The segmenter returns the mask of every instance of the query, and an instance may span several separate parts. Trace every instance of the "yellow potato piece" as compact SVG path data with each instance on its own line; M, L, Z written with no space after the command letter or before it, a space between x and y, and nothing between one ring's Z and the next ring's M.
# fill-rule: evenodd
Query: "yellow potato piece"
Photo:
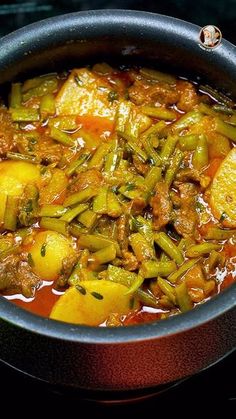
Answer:
M39 166L29 163L23 162L9 161L5 161L0 163L0 189L1 193L4 193L8 195L15 196L20 196L23 192L25 185L30 183L34 183L38 184L40 181L40 170Z
M44 187L40 189L40 197L39 201L40 205L43 205L55 203L63 203L64 199L64 194L68 185L68 180L64 172L58 168L54 168L52 172L52 176L48 184L44 186Z
M120 315L128 314L131 310L130 306L131 296L125 294L128 288L123 285L105 280L92 280L90 281L81 281L78 287L70 287L59 299L54 306L50 315L50 318L66 322L80 324L84 324L92 326L97 326L103 323L111 313L117 313ZM135 305L137 308L137 303Z
M213 180L211 189L210 202L213 214L217 219L222 220L222 224L227 227L236 227L236 148L233 148L226 157L223 161L215 175Z
M73 70L71 74L60 90L56 98L56 105L57 115L79 115L81 116L86 115L103 117L112 120L114 119L117 104L109 102L108 97L111 87L104 79L85 68Z
M34 242L29 252L31 253L34 265L32 269L38 276L44 280L56 280L59 276L60 272L62 268L62 263L63 259L72 255L76 252L75 251L72 246L72 241L61 234L53 231L45 231L37 234Z

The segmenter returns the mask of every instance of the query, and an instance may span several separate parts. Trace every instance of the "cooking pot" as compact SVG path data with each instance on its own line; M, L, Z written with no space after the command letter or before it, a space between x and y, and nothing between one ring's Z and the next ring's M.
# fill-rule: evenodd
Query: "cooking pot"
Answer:
M236 283L219 295L189 312L169 319L141 325L116 328L102 328L72 325L58 322L32 314L16 306L2 297L0 299L0 360L30 375L50 383L88 391L109 392L147 389L174 382L196 373L219 360L236 347ZM221 45L212 50L203 48L199 41L200 27L174 18L149 13L121 10L108 10L77 13L48 19L25 27L1 39L0 54L0 77L2 94L10 81L50 71L72 68L99 61L124 64L128 62L149 65L208 83L236 99L236 47L223 39Z

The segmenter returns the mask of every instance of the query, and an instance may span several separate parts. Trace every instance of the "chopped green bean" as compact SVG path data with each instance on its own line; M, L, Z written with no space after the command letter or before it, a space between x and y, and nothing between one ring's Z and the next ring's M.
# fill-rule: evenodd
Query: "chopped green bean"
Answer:
M189 296L188 293L187 287L185 282L183 282L175 288L177 303L181 311L182 312L186 312L192 309L193 305Z
M4 217L4 229L12 231L14 231L16 230L17 222L17 217L19 210L19 198L15 196L10 196L10 195L7 197L6 206Z
M116 246L113 244L110 245L99 250L94 253L93 254L90 258L89 261L92 263L105 264L115 259L116 257Z
M218 244L210 243L200 243L202 244L198 244L194 245L187 249L186 254L187 257L195 258L203 255L208 254L213 250L219 250L222 246Z
M154 234L154 240L157 245L172 259L179 265L183 264L184 259L182 253L169 237L168 237L166 233L162 232Z
M200 121L202 118L203 114L198 111L194 110L192 110L188 112L181 117L175 122L170 126L174 132L183 130L184 129L196 123L200 122Z
M111 152L106 156L105 161L104 172L109 175L114 172L114 171L117 167L119 163L121 155L119 152Z
M124 132L125 130L126 124L129 118L131 112L131 108L132 106L130 101L120 101L120 102L117 109L115 120L115 131L118 132Z
M104 163L105 158L110 149L111 145L110 143L102 143L97 149L94 154L90 160L88 164L88 168L90 169L91 168L101 169Z
M122 213L122 206L121 206L117 197L115 193L110 190L108 190L107 195L107 214L111 217L115 218L119 217Z
M71 209L68 209L66 213L61 216L60 219L61 220L65 221L69 223L76 217L83 212L88 209L88 205L86 204L80 204Z
M163 120L172 121L176 119L176 113L172 110L161 107L147 106L143 106L141 109L144 114L148 116L149 116Z
M91 157L91 153L87 152L87 153L82 154L79 158L71 163L65 171L66 175L69 176L73 175L76 170Z
M150 220L148 220L144 219L141 215L139 215L135 218L136 217L132 217L131 221L132 225L132 229L133 229L137 231L142 234L149 244L153 246L154 242L154 236L152 228L152 224Z
M161 168L157 167L152 167L147 174L144 181L144 185L145 185L148 191L152 192L154 189L156 185L161 179L162 172Z
M219 118L215 118L215 123L214 127L216 131L217 132L223 135L224 135L233 141L236 142L236 127L231 126L231 125L226 123L220 119Z
M125 292L125 295L131 295L136 293L144 281L144 279L141 275L137 275L137 276L130 288L129 288L127 292Z
M136 294L138 298L141 302L144 306L145 305L155 308L159 308L159 302L157 298L153 296L150 292L142 290L143 289L138 289L136 293Z
M98 194L95 197L93 201L93 211L98 214L107 214L107 203L108 187L101 187L99 190Z
M19 108L11 108L9 109L11 116L12 120L15 122L34 122L39 121L40 117L38 110L33 108L23 108L17 107Z
M48 94L44 96L42 96L40 103L40 112L41 116L50 115L54 115L56 110L55 105L55 99L53 95L52 94Z
M145 151L140 148L137 144L136 139L135 139L127 134L122 132L118 132L119 135L127 141L127 145L131 152L139 157L144 163L148 158L148 157Z
M175 149L175 147L178 141L178 137L176 136L168 136L164 143L164 144L162 148L160 156L162 160L166 163L170 157L173 153Z
M138 261L142 262L142 261L155 258L155 256L153 248L141 233L134 233L129 236L129 240L132 248Z
M193 155L192 162L195 169L200 170L207 166L208 162L208 146L206 136L202 134L201 136L200 134L198 141L197 146Z
M97 189L96 189L92 187L87 187L87 188L75 193L70 195L65 199L63 204L64 204L65 207L71 206L89 201L92 198L98 193Z
M168 168L165 175L165 183L169 186L171 185L174 180L176 175L178 171L184 156L182 152L180 150L176 149L173 155L172 159Z
M179 145L181 149L181 150L186 151L191 151L195 150L196 147L198 142L199 137L198 135L190 134L191 135L180 136L179 139Z
M62 144L63 145L71 147L75 145L75 142L69 135L55 127L56 126L52 126L50 130L50 135L52 139Z
M60 217L64 214L65 214L68 209L61 205L57 205L50 204L42 206L39 212L39 216L42 217Z
M7 158L11 160L20 161L28 162L34 164L39 164L41 161L37 156L21 154L22 153L12 152L7 152Z
M157 283L161 290L169 299L174 304L176 304L175 288L168 283L167 280L164 279L160 277L157 278Z
M40 221L40 227L46 229L55 231L62 234L67 235L68 233L68 227L67 229L68 223L65 221L60 219L48 217L42 217Z
M121 256L121 251L118 242L114 240L99 234L92 234L94 235L88 234L81 234L78 240L78 244L81 249L88 248L89 251L96 252L96 251L104 248L109 246L113 244L116 248L116 250L117 256Z
M158 261L147 260L142 263L141 268L140 274L145 278L154 278L158 276L162 276L166 277L176 270L176 263L173 261L160 262Z
M20 83L12 83L11 87L10 102L10 108L19 108L21 107L22 99L22 90L21 92L22 84Z
M171 281L169 282L174 283L181 277L190 269L200 260L200 258L197 258L193 259L186 261L183 265L179 267L179 269L172 273L170 274L172 275L168 276L168 281Z
M150 159L152 159L152 160L156 166L157 166L161 165L162 161L161 157L159 155L154 149L151 143L151 141L149 137L145 137L142 141L142 144L145 151Z
M98 218L96 213L89 209L87 209L87 210L81 213L78 217L78 221L84 225L85 227L90 228L94 227L97 221L97 217Z
M225 240L236 236L236 230L224 230L217 227L209 227L205 236L205 239L210 240Z

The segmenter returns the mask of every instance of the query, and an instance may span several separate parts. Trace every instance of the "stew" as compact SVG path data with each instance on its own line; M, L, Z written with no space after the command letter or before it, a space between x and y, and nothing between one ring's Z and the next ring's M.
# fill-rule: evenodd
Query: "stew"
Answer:
M8 104L0 103L0 292L4 297L37 314L66 322L96 326L120 326L161 319L189 310L206 301L235 281L236 263L236 123L236 108L231 99L208 86L204 86L148 68L130 67L112 68L109 64L103 63L58 74L48 74L12 84Z

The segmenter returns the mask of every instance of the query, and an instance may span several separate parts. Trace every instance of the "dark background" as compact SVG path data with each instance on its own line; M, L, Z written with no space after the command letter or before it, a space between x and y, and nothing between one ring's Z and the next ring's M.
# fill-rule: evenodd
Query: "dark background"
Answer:
M236 44L236 32L235 28L236 12L236 0L140 0L24 0L17 0L13 1L5 0L0 1L0 36L26 24L41 19L63 13L82 10L112 8L121 8L150 11L173 16L204 26L210 24L214 24L220 28L225 38Z
M236 352L208 370L188 380L161 396L136 404L124 406L104 406L82 401L79 393L72 395L64 395L44 385L38 383L3 365L0 365L1 389L1 408L6 407L9 413L31 417L35 415L47 415L51 412L54 416L64 412L65 417L74 416L89 418L91 414L97 418L117 416L136 418L145 418L147 414L156 419L162 416L169 418L171 414L177 417L191 417L193 413L197 413L200 417L205 417L206 410L210 408L212 413L222 407L233 412L230 417L235 419L236 395ZM119 0L40 0L16 1L0 0L0 37L26 24L55 15L82 10L109 8L121 8L150 11L173 16L204 26L210 24L218 26L226 39L236 44L236 32L235 28L236 14L236 0Z

